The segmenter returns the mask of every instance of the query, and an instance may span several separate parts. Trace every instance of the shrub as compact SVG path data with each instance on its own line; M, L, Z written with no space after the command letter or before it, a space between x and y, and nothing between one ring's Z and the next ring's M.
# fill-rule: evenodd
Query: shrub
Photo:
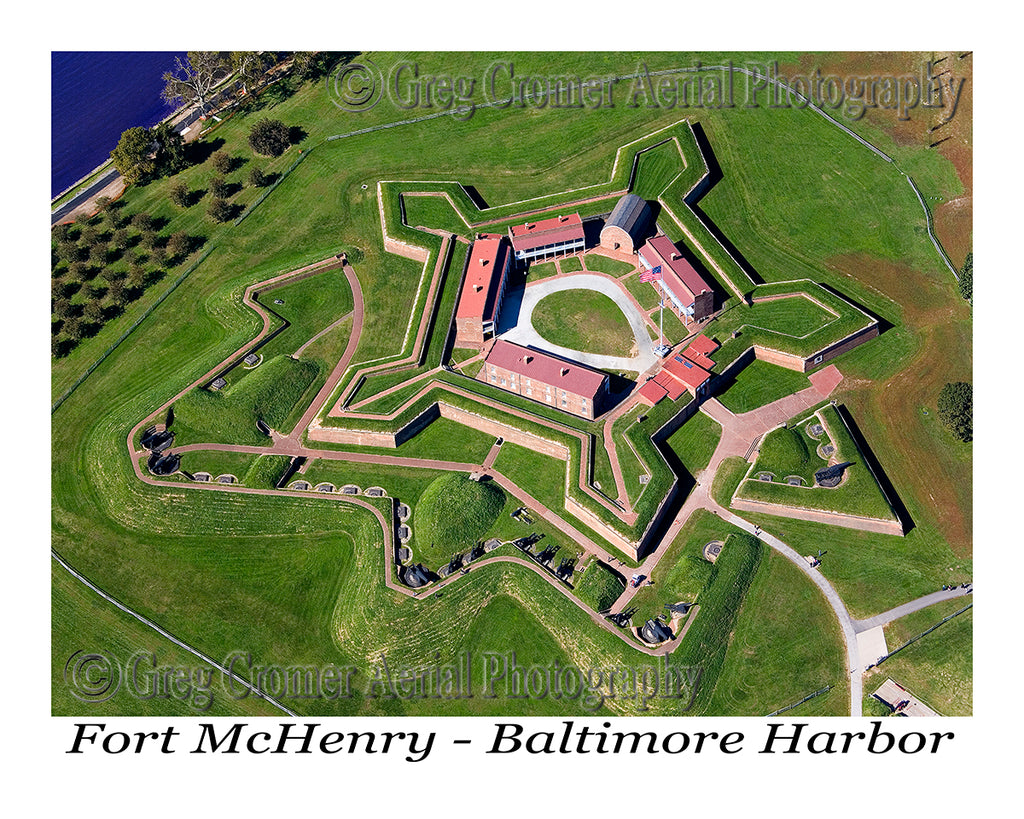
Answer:
M971 383L959 382L945 384L940 393L938 400L938 412L940 419L943 423L957 439L965 442L973 440L973 389Z
M214 153L211 158L211 162L214 169L218 174L227 174L231 169L232 165L232 161L229 155L225 151L221 150Z
M275 157L280 156L288 147L290 143L289 127L279 120L262 119L255 123L249 134L248 141L251 149L256 153L264 156Z
M967 300L971 300L973 295L973 252L969 252L960 275L959 284L959 290L962 297Z
M231 218L232 210L231 205L223 198L218 197L211 200L208 210L208 214L215 222L222 223L227 221Z
M253 167L250 172L249 177L249 185L253 187L263 187L267 185L268 181L267 175L258 167Z
M227 193L227 184L222 176L215 176L210 180L209 187L209 193L212 198L217 199L222 199L226 197Z
M167 247L168 253L173 257L178 257L185 256L189 252L191 243L187 233L180 231L171 235L168 240Z
M177 182L172 185L169 192L169 199L175 205L182 208L188 207L191 196L189 189L186 183L182 182Z

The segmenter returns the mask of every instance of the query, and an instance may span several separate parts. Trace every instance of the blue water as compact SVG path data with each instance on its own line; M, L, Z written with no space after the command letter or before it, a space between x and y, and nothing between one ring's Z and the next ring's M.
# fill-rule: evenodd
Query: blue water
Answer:
M184 52L53 52L51 56L52 75L51 94L51 196L58 194L106 160L124 130L132 126L151 127L173 111L161 98L163 73L174 69L174 57L184 56Z

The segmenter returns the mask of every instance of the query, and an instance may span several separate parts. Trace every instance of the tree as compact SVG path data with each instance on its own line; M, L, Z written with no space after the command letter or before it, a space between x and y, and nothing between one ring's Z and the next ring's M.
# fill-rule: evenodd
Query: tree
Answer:
M175 174L187 167L189 163L187 156L186 146L182 135L178 132L167 122L161 122L151 129L149 133L156 149L154 173L159 176L166 176Z
M960 295L967 300L971 300L973 296L973 250L967 254L964 266L960 274L959 285Z
M153 230L153 219L148 213L142 212L134 214L131 218L131 225L141 232L147 232Z
M224 175L230 172L232 165L231 157L224 150L220 150L211 155L211 162L215 171L219 174Z
M268 181L267 175L259 168L254 166L251 170L249 176L249 184L253 187L264 187Z
M210 180L209 187L209 192L212 198L217 199L221 199L225 197L227 192L227 184L223 177L219 176L215 176Z
M965 442L973 440L973 389L971 383L959 382L945 384L940 393L938 400L938 412L940 419L944 424L957 439Z
M167 250L171 257L179 257L187 255L191 246L191 242L187 234L182 230L171 235L168 240L167 246Z
M170 188L169 195L170 201L175 205L182 208L188 207L191 196L187 184L183 182L177 182Z
M256 86L265 73L270 63L270 59L260 52L246 51L236 51L231 53L231 65L235 73L235 77L242 87L242 94L248 94L250 86Z
M146 128L134 127L126 130L122 133L117 146L110 154L116 168L126 184L133 184L151 175L156 167L152 156L152 140Z
M200 115L206 115L214 86L228 65L222 52L189 51L183 61L181 57L175 57L175 70L166 72L162 77L165 85L161 97L170 105L198 105Z
M251 148L255 153L265 156L276 157L281 155L288 147L290 143L289 128L283 122L264 118L255 123L249 134L248 141Z
M232 206L223 198L218 197L211 200L208 210L208 213L213 220L219 223L227 222L231 217L232 211Z

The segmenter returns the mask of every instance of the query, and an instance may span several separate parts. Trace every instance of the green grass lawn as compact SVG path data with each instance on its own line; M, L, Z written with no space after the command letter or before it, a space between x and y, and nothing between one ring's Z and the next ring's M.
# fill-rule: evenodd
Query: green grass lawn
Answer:
M640 282L639 277L633 276L624 281L625 287L633 296L637 301L642 309L649 310L658 306L659 302L658 294L649 282Z
M533 281L557 275L558 271L553 262L545 262L541 263L530 263L527 273L527 281Z
M598 612L606 611L622 593L626 586L624 578L601 561L595 559L590 564L575 587L576 594L593 609Z
M783 427L769 432L762 440L756 466L755 473L763 470L772 472L780 482L790 475L802 476L809 485L813 483L813 472L826 464L810 450L807 438L800 429Z
M191 473L200 472L207 472L214 478L221 474L233 474L241 483L259 456L247 454L214 450L198 450L182 454L181 467Z
M668 185L682 170L682 160L677 146L673 143L665 143L641 153L638 160L637 184L630 191L644 199L653 201L657 199Z
M411 226L422 226L430 228L445 230L454 234L468 236L471 232L469 228L456 212L448 200L441 196L403 196L407 224Z
M558 263L563 273L575 272L579 272L583 270L583 265L580 259L574 255L563 259Z
M602 256L596 253L588 253L584 258L584 264L587 270L595 271L618 277L623 276L635 270L636 266L628 263Z
M542 337L551 343L575 350L604 355L627 356L635 343L628 321L614 301L604 294L589 290L562 290L542 298L532 313L533 326Z
M845 686L845 652L840 632L819 591L798 569L781 556L768 550L745 599L730 640L724 669L715 691L711 709L716 713L742 715L767 715L829 685L835 686L832 690L786 713L795 716L842 715L848 713L848 695Z
M721 437L722 427L704 413L698 412L665 441L689 473L695 475L707 467Z
M321 369L315 362L293 359L289 356L279 355L246 372L236 368L227 387L219 391L207 390L200 386L183 396L174 406L175 418L173 427L178 445L189 443L240 443L258 445L270 443L258 430L255 423L260 418L275 429L286 431L305 407L302 401L310 392Z
M722 404L735 413L744 413L809 387L810 383L804 374L759 360L754 360L741 370L723 392L716 395Z

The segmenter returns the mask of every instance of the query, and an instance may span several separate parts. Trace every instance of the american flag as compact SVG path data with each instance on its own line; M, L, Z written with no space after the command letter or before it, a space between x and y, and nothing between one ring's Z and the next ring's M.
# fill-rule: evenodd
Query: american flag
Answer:
M642 282L649 282L663 279L662 278L662 269L661 264L639 274L639 280Z

